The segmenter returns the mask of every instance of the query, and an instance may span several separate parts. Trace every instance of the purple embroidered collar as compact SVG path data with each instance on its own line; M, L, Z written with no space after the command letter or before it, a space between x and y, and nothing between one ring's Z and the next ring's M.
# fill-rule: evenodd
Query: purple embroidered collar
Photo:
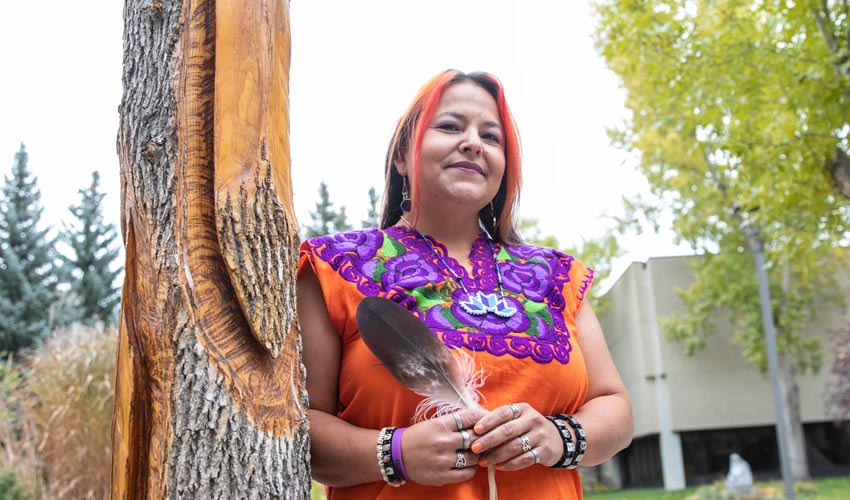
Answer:
M466 299L458 301L458 305L469 314L475 316L483 316L490 312L502 318L510 318L517 312L517 308L512 306L506 299L503 287L501 272L496 252L494 249L490 235L486 233L486 239L493 258L495 270L498 280L499 296L494 292L477 291L475 294L471 294L463 282L463 278L456 273L448 264L426 236L402 216L401 220L411 229L415 231L428 245L443 267L455 281L459 284L466 294Z

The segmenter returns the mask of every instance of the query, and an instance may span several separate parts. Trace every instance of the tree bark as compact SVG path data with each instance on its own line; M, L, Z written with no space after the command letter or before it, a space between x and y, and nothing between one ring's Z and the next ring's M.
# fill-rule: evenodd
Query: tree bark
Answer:
M781 378L781 384L784 400L785 420L788 424L787 435L788 451L791 473L794 481L802 481L810 479L810 474L806 451L806 445L801 413L799 387L797 380L797 368L795 363L788 355L780 354L779 359L779 371Z
M780 387L784 401L784 421L788 423L788 428L785 432L789 450L788 450L790 470L794 481L802 481L810 479L810 475L801 410L799 385L797 381L798 368L792 355L780 352L778 356L778 364L780 380ZM787 259L782 262L782 273L781 286L783 293L783 310L791 310L790 298L792 278L791 267ZM775 330L781 335L786 332L783 327L774 321Z
M297 227L293 213L288 134L288 81L290 48L287 1L281 0L214 1L210 0L127 0L125 4L124 63L118 146L121 168L122 224L126 253L113 429L113 464L111 493L114 498L308 498L310 487L307 399L295 309L295 271L298 255Z
M850 157L837 147L835 158L827 161L826 166L833 180L835 190L844 197L850 199Z

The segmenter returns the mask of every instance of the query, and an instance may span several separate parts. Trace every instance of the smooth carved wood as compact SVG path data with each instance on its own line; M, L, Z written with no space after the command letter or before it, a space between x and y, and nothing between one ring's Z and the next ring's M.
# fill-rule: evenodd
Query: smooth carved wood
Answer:
M122 182L122 221L127 261L123 294L113 430L112 498L307 498L310 486L305 385L295 313L294 287L298 245L289 171L288 112L289 30L287 1L272 0L219 1L189 0L171 2L128 0L125 5L124 94L120 109L119 152Z

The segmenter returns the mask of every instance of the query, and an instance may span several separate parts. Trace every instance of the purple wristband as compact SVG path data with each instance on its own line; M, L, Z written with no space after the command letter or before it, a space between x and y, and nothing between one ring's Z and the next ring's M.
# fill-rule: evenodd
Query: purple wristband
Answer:
M409 478L404 467L402 455L402 449L401 444L402 436L406 428L402 427L398 427L392 436L391 447L391 453L392 461L396 471L401 479L406 482Z

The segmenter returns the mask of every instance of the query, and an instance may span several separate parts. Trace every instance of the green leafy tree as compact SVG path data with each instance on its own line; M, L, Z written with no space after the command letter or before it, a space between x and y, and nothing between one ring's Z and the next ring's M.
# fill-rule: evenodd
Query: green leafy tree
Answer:
M606 281L611 275L613 261L623 254L618 242L617 233L613 230L606 231L602 237L594 239L582 239L577 245L562 247L555 236L549 235L543 235L539 227L539 220L535 218L521 218L518 225L518 230L526 242L542 246L559 249L564 252L577 258L594 270L594 286L590 287L589 300L594 310L599 314L603 314L609 307L608 297L604 294L606 290L599 284Z
M330 195L326 184L321 182L319 188L319 201L316 202L316 210L310 214L312 219L312 224L304 227L307 238L350 230L351 226L348 224L344 206L337 211L330 200Z
M674 215L673 231L704 257L695 261L695 282L680 294L687 312L667 319L663 326L670 337L682 342L689 353L704 346L720 314L726 313L746 359L765 369L766 355L752 250L763 243L772 297L772 307L785 391L792 473L797 480L808 477L796 376L800 370L820 367L820 341L800 329L812 315L819 300L840 300L835 278L837 269L847 267L846 254L838 249L847 241L850 191L842 180L846 176L850 109L848 17L838 2L731 1L656 1L619 0L598 5L598 48L625 85L631 117L621 129L611 133L616 145L641 153L640 167L650 184L657 203ZM638 203L631 207L637 212L657 211L659 207Z
M366 218L361 221L361 226L363 229L379 227L380 222L379 219L378 197L374 187L370 187L368 192L369 200L369 207Z
M27 168L28 156L23 143L15 157L11 177L4 177L5 182L0 200L0 351L14 352L32 345L48 334L52 325L51 311L56 299L58 276L55 264L54 241L48 237L48 229L39 229L42 210L37 180Z
M115 323L117 307L120 301L119 287L116 283L116 277L122 272L120 267L112 269L119 254L119 249L116 244L117 232L113 224L104 222L102 211L102 201L105 194L99 191L100 185L99 173L93 171L91 185L86 189L80 191L80 203L68 208L74 217L73 223L65 225L61 240L70 248L70 256L63 256L65 270L70 287L65 308L69 314L64 320L78 321L90 326L101 325L109 326Z

